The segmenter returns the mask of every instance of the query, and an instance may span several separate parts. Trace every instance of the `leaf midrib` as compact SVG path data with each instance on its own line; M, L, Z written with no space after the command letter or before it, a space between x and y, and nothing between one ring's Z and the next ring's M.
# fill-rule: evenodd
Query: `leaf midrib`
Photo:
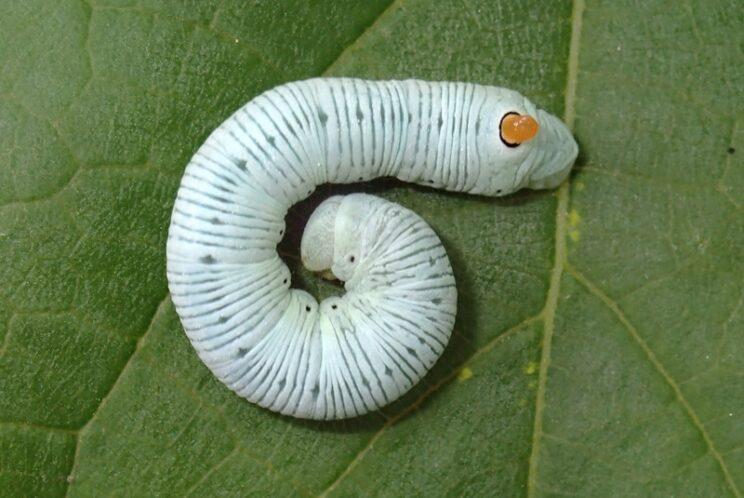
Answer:
M537 491L540 442L543 432L543 414L548 371L552 348L552 340L555 328L555 319L560 291L560 286L567 260L566 247L566 217L570 194L569 187L570 175L559 188L556 210L556 220L554 262L546 303L542 316L544 324L537 392L535 400L535 415L527 480L527 497L534 497ZM564 123L573 131L576 114L575 105L578 74L578 61L581 39L583 15L585 8L585 0L573 0L571 19L571 32L568 57L564 107Z

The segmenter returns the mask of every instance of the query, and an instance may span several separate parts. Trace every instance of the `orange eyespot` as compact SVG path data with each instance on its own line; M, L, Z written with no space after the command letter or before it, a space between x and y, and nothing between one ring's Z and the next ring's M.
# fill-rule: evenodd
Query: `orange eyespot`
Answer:
M516 113L507 113L502 119L500 126L500 139L508 146L515 147L534 138L538 132L539 128L538 122L532 117L528 115L520 115Z

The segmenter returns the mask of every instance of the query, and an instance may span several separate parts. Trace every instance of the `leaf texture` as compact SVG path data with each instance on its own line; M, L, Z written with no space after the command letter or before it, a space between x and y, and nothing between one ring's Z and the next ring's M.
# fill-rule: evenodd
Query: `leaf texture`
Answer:
M264 2L228 0L31 0L0 2L0 140L0 302L0 496L743 496L744 488L744 338L741 192L744 188L744 12L734 0L653 1L529 0ZM210 131L249 98L278 83L320 75L469 81L515 88L570 123L581 146L581 156L571 180L555 192L525 192L500 200L455 195L393 182L330 188L290 212L288 239L281 250L294 267L293 281L321 297L340 291L307 275L295 261L301 229L315 202L334 192L365 189L401 203L426 219L442 237L455 271L461 304L452 341L432 372L405 397L378 413L333 424L286 419L244 402L213 378L191 349L170 303L165 280L165 241L173 199L185 164Z

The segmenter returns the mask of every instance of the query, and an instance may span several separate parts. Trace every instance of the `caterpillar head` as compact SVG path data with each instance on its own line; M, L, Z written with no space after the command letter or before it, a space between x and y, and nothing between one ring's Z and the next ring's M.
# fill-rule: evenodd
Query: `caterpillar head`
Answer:
M568 127L558 118L536 107L533 103L517 92L502 88L488 87L486 99L478 117L480 124L477 134L478 146L481 153L481 172L474 192L489 195L504 195L525 187L534 189L553 188L559 185L568 175L578 153L578 147Z
M308 270L319 273L325 278L336 278L347 283L354 275L355 271L365 256L366 229L374 197L363 194L352 194L345 196L332 196L319 205L308 220L301 241L301 258L304 265Z
M332 272L336 218L343 196L332 196L321 203L311 215L305 227L301 241L301 259L303 264L308 270L319 273L325 278L334 279Z

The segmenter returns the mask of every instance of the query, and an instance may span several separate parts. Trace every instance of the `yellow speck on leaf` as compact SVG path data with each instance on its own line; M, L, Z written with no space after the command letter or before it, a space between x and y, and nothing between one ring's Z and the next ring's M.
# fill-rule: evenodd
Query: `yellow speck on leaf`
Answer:
M538 363L534 361L530 361L527 365L524 370L526 374L531 375L535 374L537 372L539 365Z
M467 367L463 367L465 368L461 369L457 376L459 381L464 381L470 379L473 375L473 374L472 370Z
M568 219L569 223L572 227L576 227L580 222L581 221L581 217L576 209L572 209L568 214Z
M576 190L579 191L583 191L585 187L585 184L582 182L576 182L575 185Z
M581 221L581 217L576 209L572 209L568 214L568 221L571 228L568 232L570 239L574 242L578 242L580 238L580 233L577 227Z

